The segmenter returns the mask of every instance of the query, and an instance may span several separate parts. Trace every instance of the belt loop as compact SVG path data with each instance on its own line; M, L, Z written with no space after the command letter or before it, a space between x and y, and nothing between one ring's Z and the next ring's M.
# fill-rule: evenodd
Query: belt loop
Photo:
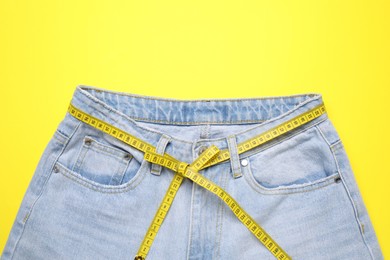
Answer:
M234 178L238 178L242 176L241 166L238 152L238 148L236 142L236 137L233 135L227 137L228 148L230 155L231 166L232 172Z
M171 138L170 136L163 134L160 138L160 139L156 147L156 153L162 155L164 154L167 144L170 142ZM162 166L158 164L152 163L151 172L153 174L157 176L159 176L161 173Z

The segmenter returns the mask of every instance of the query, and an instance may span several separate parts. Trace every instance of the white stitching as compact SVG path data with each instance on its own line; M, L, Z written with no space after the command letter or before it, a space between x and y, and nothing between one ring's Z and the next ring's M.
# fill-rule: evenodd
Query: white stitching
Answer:
M114 186L106 186L103 184L96 183L82 176L77 175L69 169L64 165L58 162L55 164L59 166L58 168L60 173L66 177L74 181L79 184L98 192L105 193L120 193L132 190L139 185L146 176L148 171L147 172L147 168L149 161L143 160L140 167L139 167L138 171L130 181L124 184L118 185L118 187Z

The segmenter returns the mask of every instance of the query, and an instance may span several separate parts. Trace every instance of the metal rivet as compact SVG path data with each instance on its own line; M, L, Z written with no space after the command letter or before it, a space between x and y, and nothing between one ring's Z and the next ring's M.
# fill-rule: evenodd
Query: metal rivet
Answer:
M56 166L54 166L53 171L54 173L58 173L59 171L58 167Z
M241 162L242 167L243 166L247 166L248 164L248 160L246 159L242 159Z
M129 154L125 154L124 159L126 160L130 160L132 156Z
M85 139L84 142L86 145L90 145L92 141L91 139Z
M200 155L208 148L206 146L202 146L199 148L198 155Z
M341 181L341 177L337 177L336 179L335 177L335 182L338 183Z

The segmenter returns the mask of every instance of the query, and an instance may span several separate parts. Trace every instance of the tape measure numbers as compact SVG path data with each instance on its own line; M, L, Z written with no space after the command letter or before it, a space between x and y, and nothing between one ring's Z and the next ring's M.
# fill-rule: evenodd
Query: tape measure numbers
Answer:
M309 122L327 112L323 103L314 108L287 121L267 131L248 140L241 143L237 144L237 149L239 154L243 153L261 145L264 143L269 141L300 126ZM228 150L229 149L222 150L217 157L210 161L201 168L202 169L221 162L230 159L230 154Z
M226 205L230 208L237 217L256 237L260 242L264 244L269 251L278 259L291 259L283 249L263 230L248 213L247 214L243 208L225 191L219 186L199 173L197 169L190 166L185 169L184 172L178 172L182 175L190 179L197 184L213 193L223 200ZM154 161L159 164L165 166L165 165L159 163L165 158L161 155L151 152L147 152L147 156L149 161ZM143 249L140 249L134 260L141 260L145 259L146 255L144 254ZM205 162L209 160L203 160L202 155L209 150L204 150L206 151L197 158ZM214 146L211 146L208 149L219 149Z
M168 211L184 178L185 177L218 196L233 212L237 217L255 236L276 258L282 260L291 258L239 205L230 195L215 183L198 173L199 170L229 159L230 155L229 150L219 150L214 144L205 150L195 161L190 164L185 163L178 160L166 153L162 155L157 154L155 147L102 120L96 118L86 113L75 107L70 103L68 110L71 115L84 122L118 139L139 150L144 152L144 159L153 163L161 165L176 172L168 189L158 209L134 260L144 260ZM250 150L258 146L313 120L326 112L324 103L312 109L257 136L237 145L239 154Z
M147 161L156 163L167 167L177 172L174 177L165 195L149 228L137 254L135 258L137 260L141 260L145 259L147 254L154 239L170 207L183 180L183 176L186 172L188 166L196 170L200 170L197 165L204 165L202 164L198 164L198 160L204 162L208 161L219 152L219 149L214 145L207 149L193 163L189 165L189 164L175 160L168 159L163 156L155 156L158 154L151 152L146 152L144 157Z

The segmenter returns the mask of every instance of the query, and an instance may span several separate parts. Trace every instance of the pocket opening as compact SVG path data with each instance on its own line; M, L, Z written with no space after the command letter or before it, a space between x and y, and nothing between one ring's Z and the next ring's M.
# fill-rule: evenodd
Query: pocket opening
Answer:
M245 168L251 184L261 190L270 192L283 190L288 191L310 189L311 186L318 186L327 183L334 183L339 174L334 157L328 144L323 138L317 127L312 127L300 133L255 154L252 154L246 157L249 163Z
M149 165L151 163L144 159L140 165L140 166L136 171L132 178L128 182L123 181L121 184L117 185L103 184L93 181L82 176L78 173L71 170L65 165L60 162L55 162L55 169L62 175L76 183L94 191L105 193L119 193L126 192L133 189L139 185L144 179L147 175L146 174L150 168Z

